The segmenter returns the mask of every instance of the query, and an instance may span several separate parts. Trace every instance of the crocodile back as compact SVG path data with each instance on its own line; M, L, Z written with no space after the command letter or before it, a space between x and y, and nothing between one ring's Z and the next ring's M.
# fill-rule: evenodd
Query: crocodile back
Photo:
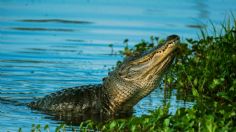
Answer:
M102 86L103 85L100 84L96 85L87 85L70 88L59 91L46 96L45 97L34 102L29 103L28 106L29 106L34 109L50 112L71 113L82 113L80 114L87 113L99 113L102 109L101 102L102 104L102 97L101 99L102 91Z

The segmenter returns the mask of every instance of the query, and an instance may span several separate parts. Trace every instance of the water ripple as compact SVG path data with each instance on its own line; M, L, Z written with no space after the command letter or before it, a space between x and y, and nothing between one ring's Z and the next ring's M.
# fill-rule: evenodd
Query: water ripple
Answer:
M25 19L21 20L17 20L17 21L24 22L39 23L49 23L47 22L55 23L59 23L74 24L93 24L93 22L88 21L84 21L72 20L58 19Z
M76 30L71 29L67 29L53 28L37 28L31 27L33 28L25 27L12 27L10 28L15 30L30 31L47 31L62 32L73 32Z

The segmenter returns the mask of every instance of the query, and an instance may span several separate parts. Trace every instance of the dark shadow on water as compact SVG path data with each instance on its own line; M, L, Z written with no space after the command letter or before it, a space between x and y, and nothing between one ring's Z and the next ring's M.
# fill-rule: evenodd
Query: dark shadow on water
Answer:
M194 9L195 7L198 12L198 17L200 18L204 18L209 19L209 13L211 13L207 10L209 9L207 2L209 1L205 0L198 0L194 1L195 3Z
M100 123L104 123L110 120L117 119L126 119L132 116L132 113L125 113L114 115L106 115L99 113L67 113L53 113L48 112L44 113L41 114L43 114L50 115L45 117L47 119L49 119L59 121L64 123L68 125L80 125L80 123L89 120L93 120L95 122Z
M190 25L186 25L186 27L199 29L203 29L207 27L206 25L202 24L188 24Z
M49 61L47 61L36 60L30 59L32 60L28 59L29 60L23 59L25 60L21 59L14 59L10 60L4 59L6 60L0 60L0 62L13 63L27 63L25 64L32 63L53 63ZM12 66L7 66L10 67ZM13 65L12 67L14 67Z
M8 104L16 106L24 106L27 104L19 102L18 100L14 100L6 98L0 97L0 105L4 104Z
M25 48L28 50L33 51L30 53L35 53L33 52L38 51L41 52L39 51L44 52L48 51L59 52L72 52L70 53L75 52L79 52L80 54L81 50L77 49L66 49L64 48L68 48L64 46L65 47L61 47L65 49L55 49L56 48L52 49L53 48L49 49L37 48ZM60 46L56 46L59 47L60 48ZM55 45L54 47L56 47Z
M24 19L22 20L18 20L16 21L24 22L39 23L50 23L48 22L53 23L59 23L74 24L93 24L93 22L87 21L72 20L58 19Z
M49 31L64 32L72 32L76 30L71 29L67 29L53 28L35 28L21 27L13 27L10 29L25 31Z
M86 42L84 40L76 39L66 39L66 41L71 42Z

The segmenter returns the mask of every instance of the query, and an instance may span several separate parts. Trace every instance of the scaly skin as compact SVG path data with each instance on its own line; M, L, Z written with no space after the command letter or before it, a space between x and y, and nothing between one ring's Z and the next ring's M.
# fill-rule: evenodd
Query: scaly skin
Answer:
M29 103L28 106L34 109L40 110L46 112L56 113L60 113L60 115L69 114L73 115L75 113L88 114L93 113L91 114L101 113L104 115L114 115L116 114L130 112L135 104L144 97L154 90L158 85L160 81L162 76L171 64L175 56L174 55L177 46L175 45L179 42L179 38L176 34L168 37L165 43L161 47L157 47L153 49L148 52L126 58L120 66L110 73L108 77L104 78L103 84L93 85L88 85L71 88L56 92L34 102Z
M95 112L100 111L102 100L101 102L102 97L100 96L104 95L101 92L102 85L100 84L96 85L87 85L71 88L65 89L52 94L48 95L43 98L36 101L37 102L32 102L28 104L30 107L44 111L58 112L62 113L65 112L72 112L72 113L76 112L81 113L86 113L91 111L89 110L94 110L90 112Z

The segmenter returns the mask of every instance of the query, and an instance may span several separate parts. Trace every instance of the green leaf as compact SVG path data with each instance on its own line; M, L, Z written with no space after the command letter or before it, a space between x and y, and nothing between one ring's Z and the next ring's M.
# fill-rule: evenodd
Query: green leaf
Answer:
M40 132L41 125L39 123L36 127L36 129Z
M192 92L193 96L198 97L199 97L199 95L198 91L194 88L192 88Z
M116 121L112 121L112 123L110 123L109 127L111 130L115 128L116 124L117 124Z
M136 125L132 125L131 127L131 131L134 132L136 131Z
M229 98L227 94L228 93L223 92L219 92L218 91L217 96L227 100L231 102L230 96Z
M165 118L163 125L165 126L163 127L168 127L170 122L170 119L168 118L166 120Z
M22 132L22 128L20 128L19 127L18 132Z
M206 129L208 132L215 132L215 131L217 127L216 123L214 121L214 117L210 115L211 116L207 116L206 119L207 119L205 123Z
M49 132L49 125L47 124L44 126L44 130L48 130Z
M195 78L193 84L194 82L194 86L197 86L198 82L198 80L199 79Z

